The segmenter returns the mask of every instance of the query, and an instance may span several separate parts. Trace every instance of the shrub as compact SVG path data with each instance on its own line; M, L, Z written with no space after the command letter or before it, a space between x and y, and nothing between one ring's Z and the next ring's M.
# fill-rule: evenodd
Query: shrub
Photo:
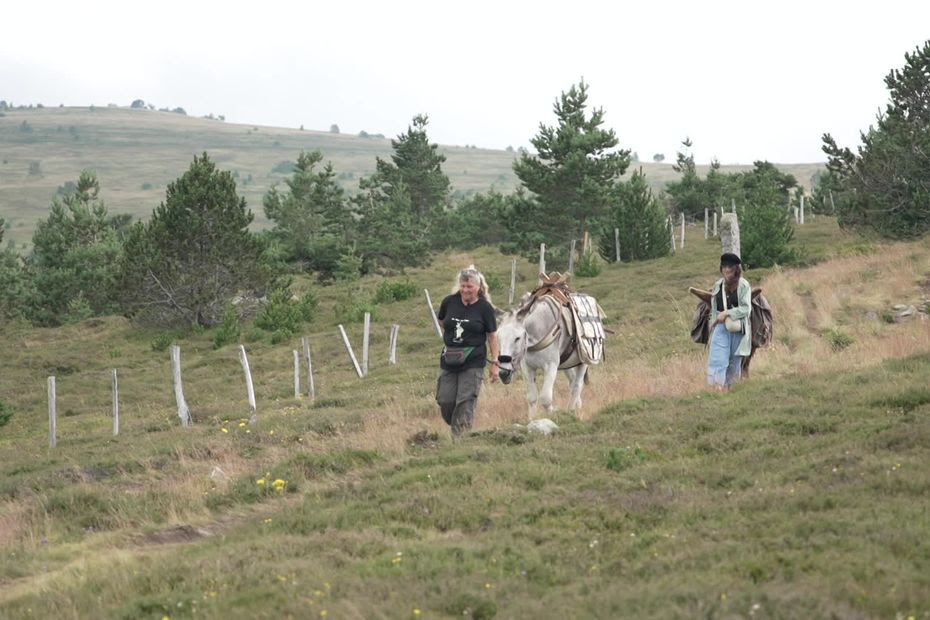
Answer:
M503 280L498 274L492 273L483 273L487 285L490 292L500 291L505 290Z
M400 281L389 281L385 280L380 283L374 298L374 303L389 303L408 299L414 296L417 291L417 286L408 280Z
M224 312L221 323L214 336L213 345L214 349L218 349L229 344L233 344L238 342L241 334L240 326L235 308L230 304Z
M0 427L6 426L10 420L12 416L12 409L0 400Z
M287 341L294 337L294 332L289 329L283 328L277 330L272 333L271 339L271 344L279 344Z
M261 328L253 327L247 331L244 335L243 339L248 343L258 342L264 339L265 333Z
M602 265L594 252L589 251L581 256L575 269L575 275L582 277L596 277L602 272Z
M376 321L378 305L372 300L355 297L349 297L337 304L334 309L336 320L340 323L359 323L364 321L364 314L367 312L371 314L371 319Z
M853 344L854 340L851 336L836 328L831 328L824 333L824 336L831 346L834 351L840 351Z
M288 287L282 287L273 291L269 296L268 301L255 320L255 325L271 333L286 332L295 333L304 321L304 311L301 307L300 301L295 299Z
M311 322L315 316L316 310L319 302L314 292L312 291L307 291L300 299L298 303L298 308L305 323L306 322Z
M460 617L465 616L475 619L479 619L486 620L495 617L498 611L495 603L491 601L470 593L465 593L457 596L446 602L443 607L443 611L450 616L456 616Z
M271 172L274 173L287 174L291 174L295 171L296 167L294 162L289 160L283 160L278 163L272 168Z
M151 342L151 347L153 351L160 352L165 352L173 342L174 338L173 334L169 332L164 332L157 335Z
M81 290L77 296L68 302L66 311L64 318L64 323L76 323L89 318L95 314Z
M364 259L352 253L348 253L340 255L333 270L333 275L336 280L347 282L355 281L360 277Z
M639 462L645 460L646 456L643 450L638 446L631 447L619 448L612 448L608 451L606 468L615 471L622 471L627 469Z

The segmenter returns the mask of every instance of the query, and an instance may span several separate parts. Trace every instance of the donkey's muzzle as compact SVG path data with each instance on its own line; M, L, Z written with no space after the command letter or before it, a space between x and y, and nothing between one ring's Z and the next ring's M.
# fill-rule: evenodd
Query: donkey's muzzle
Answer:
M506 385L510 383L513 375L512 360L511 356L502 355L498 357L499 367L499 377L502 383ZM504 364L511 365L505 368Z

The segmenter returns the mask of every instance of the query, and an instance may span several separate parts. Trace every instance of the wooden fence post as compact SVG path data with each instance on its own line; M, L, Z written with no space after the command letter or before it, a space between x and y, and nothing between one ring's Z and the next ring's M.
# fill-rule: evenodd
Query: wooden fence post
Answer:
M112 397L112 432L113 436L118 436L119 432L119 409L118 386L118 382L117 369L112 369L111 375Z
M293 354L294 382L294 398L299 400L300 396L300 389L299 366L299 354L297 350L292 350Z
M389 341L389 355L388 360L389 364L396 364L396 351L397 339L400 325L396 324L392 324L391 329Z
M619 228L614 228L615 252L616 262L619 263L621 262L620 251Z
M49 449L55 448L57 444L57 422L56 399L56 380L55 376L48 376L47 381L48 411L49 419Z
M545 243L540 243L539 259L538 268L538 273L542 274L546 274L546 267L545 252L546 248ZM539 279L537 284L542 285L542 279Z
M516 279L517 263L516 258L512 258L511 265L511 276L509 294L509 300L508 304L512 305L514 300L515 292Z
M685 217L682 212L680 215L680 227L681 231L680 242L680 248L683 249L685 245Z
M371 316L369 312L366 312L364 316L363 341L362 350L362 367L363 375L366 376L369 374L369 350L370 324Z
M705 241L708 237L708 221L709 213L708 208L705 207L704 212L704 235Z
M667 224L669 231L671 240L671 244L672 252L676 252L677 250L675 236L674 225L672 221L671 215L669 215L667 220Z
M568 270L569 274L574 274L575 255L576 247L576 240L572 238L570 245L570 250Z
M434 309L431 301L428 289L424 289L425 298L429 309L432 320L438 336L441 338L443 337L442 330L440 326Z
M309 339L306 337L302 337L302 345L307 366L307 375L308 395L311 399L315 398L315 387L313 377L311 353L310 352Z
M358 362L350 343L344 328L340 323L338 326L345 346L355 369L359 378L364 376Z
M800 197L800 220L799 220L801 225L804 225L805 221L805 214L804 207L805 203L804 196L803 193Z
M253 424L257 421L257 409L252 378L248 360L244 345L239 345L239 355L246 381L247 393L249 405L251 410L250 423Z
M178 345L171 345L171 355L173 371L173 378L175 395L179 417L183 426L187 427L192 424L192 417L184 396L181 377L180 348Z
M722 246L722 253L732 253L741 256L740 243L740 233L738 219L738 215L731 213L725 213L721 219L721 233L720 237Z
M713 235L711 236L717 237L718 235L717 220L717 212L716 207L713 214Z

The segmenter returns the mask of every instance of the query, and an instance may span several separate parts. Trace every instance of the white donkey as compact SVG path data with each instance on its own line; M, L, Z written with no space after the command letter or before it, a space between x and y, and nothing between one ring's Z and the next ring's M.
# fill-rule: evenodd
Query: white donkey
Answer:
M553 389L558 370L564 370L569 380L571 388L570 408L576 415L582 406L581 395L588 366L581 359L572 335L572 330L563 316L561 303L547 295L535 299L531 298L518 310L505 313L498 321L498 335L500 346L500 376L503 383L508 384L516 367L521 368L527 383L527 395L530 420L535 418L538 403L547 413L553 410ZM535 379L537 370L542 370L543 378L541 393L537 391Z

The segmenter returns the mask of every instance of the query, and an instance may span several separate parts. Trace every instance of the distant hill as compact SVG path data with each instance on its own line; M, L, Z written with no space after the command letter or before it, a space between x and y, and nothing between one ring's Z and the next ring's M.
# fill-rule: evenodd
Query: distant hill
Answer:
M101 194L112 213L130 213L137 218L146 218L164 197L165 186L186 171L194 155L206 150L218 165L237 174L239 190L255 213L258 228L267 224L260 201L272 184L281 183L289 176L286 162L295 162L300 151L320 149L326 161L331 161L345 189L355 191L359 177L373 173L376 156L390 157L390 139L316 131L229 123L168 112L114 107L94 108L63 107L5 110L0 118L0 216L7 220L7 237L21 243L30 241L35 222L46 217L49 205L58 188L75 181L83 168L95 169L101 181ZM488 190L511 191L519 184L510 166L517 153L507 151L442 145L447 161L444 168L459 195ZM678 176L670 164L639 163L656 191ZM795 175L805 187L820 164L779 164L780 168ZM749 166L724 166L728 172Z

